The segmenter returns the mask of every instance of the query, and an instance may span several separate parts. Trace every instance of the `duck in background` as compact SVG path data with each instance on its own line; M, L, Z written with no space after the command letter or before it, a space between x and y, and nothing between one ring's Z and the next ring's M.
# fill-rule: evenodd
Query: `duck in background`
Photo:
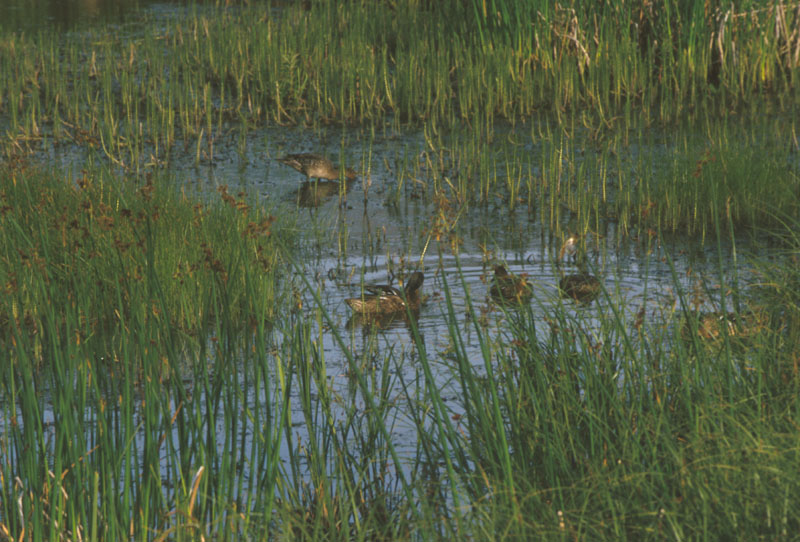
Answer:
M308 181L313 178L320 179L339 180L343 173L345 180L352 180L356 178L357 172L351 168L347 168L342 172L340 167L335 166L330 160L318 154L312 153L301 153L297 154L289 154L277 160L279 162L289 166L295 169L306 176Z
M497 302L507 304L523 304L531 299L533 292L533 287L527 280L527 276L524 274L519 276L508 272L506 268L502 265L494 265L494 279L489 291L492 298Z
M602 285L599 279L586 270L586 257L584 252L578 248L578 240L576 236L570 236L561 247L557 264L561 277L559 283L559 290L562 296L569 297L582 304L587 304L596 299L602 290ZM565 254L570 254L577 265L579 272L573 274L565 275L558 264L564 258Z

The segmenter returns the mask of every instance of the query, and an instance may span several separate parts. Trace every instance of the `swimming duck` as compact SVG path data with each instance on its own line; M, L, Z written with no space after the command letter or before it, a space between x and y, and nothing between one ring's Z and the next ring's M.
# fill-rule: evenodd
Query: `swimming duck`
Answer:
M570 297L580 303L588 303L597 298L601 290L601 283L596 277L586 272L581 273L566 275L561 278L559 282L559 289L562 295L566 297Z
M331 161L320 155L312 153L301 153L299 154L289 154L282 158L278 159L278 161L295 169L305 175L309 180L313 178L333 180L338 180L340 177L340 168L333 165ZM344 177L348 180L354 180L357 174L353 169L347 168L344 172Z
M503 265L495 265L494 270L495 275L493 283L489 291L490 295L497 301L503 303L516 303L520 304L528 300L532 297L533 291L532 285L528 282L525 276L519 276L509 273Z
M559 269L561 276L559 283L559 290L562 296L571 298L580 303L589 303L598 297L602 289L602 285L599 279L585 270L586 264L585 255L577 256L578 248L577 237L571 236L565 242L560 249L559 258L561 261L566 253L570 253L577 262L579 268L579 272L574 274L566 275Z
M393 287L384 285L372 286L364 286L364 289L370 293L358 298L348 298L344 301L354 312L367 315L383 315L405 311L406 307L413 311L418 310L421 302L419 290L424 280L424 273L415 271L409 278L403 291Z

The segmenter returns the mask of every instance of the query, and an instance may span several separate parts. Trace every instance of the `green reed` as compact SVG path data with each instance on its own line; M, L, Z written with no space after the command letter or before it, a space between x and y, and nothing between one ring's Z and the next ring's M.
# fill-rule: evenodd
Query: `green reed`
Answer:
M32 37L4 33L0 46L5 60L0 77L0 103L8 115L12 133L38 138L44 130L93 139L115 159L130 165L141 155L142 145L160 147L164 154L179 138L197 140L202 134L211 153L214 139L228 120L245 118L255 126L266 122L314 124L321 121L377 122L389 113L402 122L424 120L448 127L462 121L486 123L497 117L515 121L546 109L560 116L573 111L595 128L637 118L668 122L692 113L685 104L726 114L732 108L762 110L766 103L789 109L796 103L796 38L780 29L794 27L796 13L776 3L769 8L721 6L714 14L668 2L658 7L615 4L606 7L543 5L510 15L492 32L493 19L480 6L464 11L456 2L426 7L414 3L342 5L316 1L307 12L301 4L287 6L278 17L264 11L263 6L195 13L184 19L143 23L141 32L131 39L97 30L68 40L48 28ZM667 18L666 13L680 13L680 19Z
M497 327L485 326L468 296L473 326L462 332L446 283L444 309L451 350L430 353L412 326L413 352L399 351L375 333L364 338L360 355L343 337L335 339L347 362L348 392L340 396L332 390L321 329L339 324L319 306L320 292L285 263L275 238L290 246L286 216L274 221L244 196L225 192L202 203L174 192L159 178L118 185L116 177L93 170L67 183L41 170L21 168L2 171L0 341L10 362L2 364L0 527L33 538L280 538L443 538L640 539L647 536L707 538L788 538L800 522L791 497L797 494L797 266L796 205L797 171L785 131L771 138L766 129L738 141L741 131L713 123L699 136L688 130L658 151L623 154L625 143L661 143L651 131L631 128L643 116L646 125L686 114L685 103L708 103L710 25L701 14L677 5L677 19L615 5L595 22L590 11L537 12L524 32L488 21L474 36L473 12L425 11L413 4L366 6L364 16L335 3L314 3L310 12L289 8L284 19L195 16L131 41L106 36L63 47L54 34L2 37L0 107L17 135L7 145L9 159L48 136L101 148L114 164L135 170L152 148L160 161L181 138L204 161L229 119L253 123L376 119L390 112L403 121L426 119L426 178L437 195L438 233L452 232L466 204L532 201L543 223L581 233L600 230L602 219L617 219L624 230L685 231L719 242L744 226L785 224L786 263L763 266L761 289L754 298L720 269L718 280L744 302L713 301L722 310L745 311L766 301L770 308L764 328L745 340L724 333L712 344L678 331L697 306L675 276L676 304L649 299L642 307L624 307L609 284L601 300L587 309L537 298L533 310L493 312ZM754 107L767 94L777 101L775 112L792 106L794 69L774 71L782 50L758 36L760 12L732 19L722 46L740 53L725 58L716 95L720 109ZM511 119L553 107L562 124L531 121L531 142L513 139L498 149L499 115ZM398 456L391 429L411 422L417 443L410 457ZM397 201L405 183L422 177L417 159L399 158ZM642 46L617 22L637 19L652 26ZM584 126L600 150L587 154L571 136ZM456 120L472 121L476 137L445 136ZM469 357L464 334L480 343L480 360ZM442 393L441 367L454 393ZM307 427L308 436L299 439L293 423ZM513 22L516 7L498 10ZM528 49L531 30L541 47ZM303 313L299 297L313 298ZM411 378L398 368L412 365Z
M116 539L159 532L193 536L210 528L238 528L262 502L274 501L281 435L287 421L286 396L264 363L271 324L286 308L277 302L280 285L273 273L279 260L274 238L286 237L270 216L223 192L219 203L194 204L159 180L115 186L96 171L70 182L53 177L49 172L22 167L3 171L2 279L7 293L0 316L5 356L2 419L3 480L18 480L10 485L2 482L2 522L4 529L36 539L64 536ZM231 504L249 487L270 487L264 494L254 494L246 515L232 514ZM264 401L265 409L247 410L245 400L251 392ZM242 447L248 424L259 428L259 438ZM224 433L213 430L213 420L224 410ZM243 463L250 464L247 477L234 475Z
M88 307L81 317L93 334L116 324L140 311L139 317L166 318L172 328L192 335L219 315L213 308L217 296L225 296L233 321L268 321L276 315L275 301L279 296L274 270L281 259L272 238L274 217L251 205L242 195L232 196L222 187L217 203L191 203L159 178L117 185L101 172L85 172L81 178L62 180L39 168L23 167L2 172L3 247L2 279L9 293L3 303L4 327L13 320L19 325L41 326L42 310L55 301L60 307L74 303L78 294L68 285L76 274L87 284L79 294ZM237 269L242 261L260 270L264 278L248 285ZM151 304L156 292L150 287L149 275L170 286L163 291L164 304L157 309ZM59 300L48 299L38 280L53 284Z
M214 368L210 372L205 348L178 351L163 320L133 316L121 323L114 342L107 345L89 336L82 339L57 327L56 310L39 333L61 345L46 351L48 366L37 374L49 392L43 397L27 387L23 391L19 415L26 433L10 432L3 439L14 444L17 464L11 455L3 467L20 479L20 487L4 487L4 503L20 502L21 515L13 505L3 509L4 522L12 532L26 532L33 538L51 538L54 534L78 537L96 533L109 540L129 536L143 537L154 529L168 533L174 530L201 534L211 528L234 528L248 516L229 515L233 496L242 493L242 484L275 488L276 448L286 416L280 409L280 389L276 409L252 413L254 424L265 423L270 429L247 448L240 447L240 425L235 415L243 403L237 377L241 371L253 371L248 384L272 394L276 385L245 351L234 363L227 347L213 352ZM29 330L14 326L16 347L10 350L13 368L33 367L26 355L25 335ZM205 429L203 423L221 410L226 410L224 435ZM66 325L79 327L79 306L65 308ZM198 498L191 492L191 480L201 466L205 469ZM59 421L54 425L37 426L45 408ZM239 461L250 462L249 479L235 476ZM258 327L258 337L266 342L263 325ZM228 336L218 326L214 338ZM192 390L183 386L187 378L194 382ZM80 292L81 281L76 277L75 291ZM271 499L271 492L253 497ZM4 408L5 420L15 418ZM48 470L59 474L48 477Z
M780 225L774 216L792 216L797 212L800 174L795 160L794 124L778 117L753 118L747 117L735 120L707 118L701 126L694 122L667 130L655 129L635 123L625 130L613 129L601 134L588 133L574 124L556 123L547 119L531 119L529 135L521 127L497 126L484 132L465 128L451 130L448 134L426 134L428 163L427 171L412 173L429 181L434 196L462 206L503 205L513 210L519 203L556 235L600 233L609 222L618 223L617 234L625 236L658 231L672 232L705 238L718 218L741 232L747 228L772 228Z
M379 331L345 330L323 307L324 284L311 284L299 273L283 273L301 297L285 296L272 319L256 318L246 327L236 284L254 301L265 278L260 262L244 257L250 238L224 230L226 221L242 227L241 208L227 195L217 211L224 220L198 232L209 235L221 228L227 241L226 280L209 270L196 305L208 317L190 341L180 335L171 298L181 282L160 271L160 218L142 227L141 279L114 280L104 292L108 309L99 304L91 267L101 263L73 247L83 272L56 273L71 256L58 251L59 243L40 242L58 229L47 223L26 222L9 208L4 211L6 268L16 248L39 241L40 251L26 259L39 272L3 276L12 302L5 308L3 345L11 362L2 366L3 420L3 481L20 479L20 485L1 483L0 522L13 534L25 530L33 539L62 536L206 538L235 539L244 535L301 539L383 539L478 537L637 539L657 531L695 538L713 536L788 536L800 523L790 498L797 492L797 333L796 264L764 267L761 290L737 292L752 308L769 297L773 312L761 330L745 338L723 335L714 344L681 335L682 320L696 306L675 276L675 301L645 295L640 306L625 306L610 278L596 303L581 308L538 292L530 307L482 311L465 281L444 282L444 302L423 309L440 312L447 323L449 348L431 352L412 322L408 346L390 344ZM94 187L91 210L83 196L89 184L36 187L19 172L5 186L6 207L57 200L61 210L69 200L89 218L110 195ZM171 197L157 185L141 205L152 213L156 202L173 226L182 215L194 219L194 211L171 210ZM462 288L471 318L464 328L451 299ZM340 353L345 371L332 370L326 329ZM742 289L720 264L720 292ZM798 249L792 224L784 241L791 257ZM100 330L90 316L110 310L114 315ZM721 297L713 301L724 310L746 310L746 305L726 307ZM719 241L731 232L719 226L713 233ZM478 344L477 359L466 346ZM408 430L415 440L409 453Z
M791 427L797 414L797 401L791 398L798 381L793 358L796 349L782 315L746 339L731 336L712 344L696 339L684 342L677 330L681 318L656 298L641 307L648 319L636 322L636 307L624 307L609 290L594 308L577 309L540 299L546 319L536 321L530 308L498 315L507 321L497 335L482 326L476 313L473 330L482 344L485 375L475 374L476 360L467 358L457 345L464 341L451 305L447 309L454 351L454 391L466 413L460 419L462 443L456 446L476 463L460 463L455 471L476 504L474 522L487 532L545 539L555 537L611 539L636 539L653 532L676 533L686 537L748 536L763 532L785 537L800 521L790 502L799 483L790 466L800 449ZM445 454L445 435L437 434L428 437ZM782 479L775 493L769 488L776 479Z
M10 135L3 148L9 157L66 141L102 151L111 163L135 174L145 165L166 164L182 144L198 163L213 160L216 140L227 135L231 123L239 123L238 148L245 149L248 130L268 123L303 123L312 127L334 121L373 123L422 123L431 152L443 152L431 179L435 192L459 202L489 202L499 195L512 208L526 202L548 225L562 224L564 216L577 216L573 230L588 231L604 217L618 220L626 232L639 225L703 235L711 205L730 204L730 218L737 224L764 224L775 201L784 213L795 205L797 170L789 165L795 126L779 127L780 135L762 134L747 160L731 140L754 138L766 118L789 118L796 103L792 83L796 70L785 53L795 43L778 32L761 39L765 22L780 15L790 25L794 15L777 6L770 10L721 6L714 16L683 5L665 4L657 8L680 14L680 20L661 19L655 7L613 5L604 10L539 6L529 22L516 7L498 3L500 19L488 18L481 5L466 9L448 2L426 10L415 4L343 6L322 1L305 12L293 4L275 18L253 8L218 12L218 18L200 12L156 26L147 20L133 39L98 31L65 39L47 28L34 36L3 34L1 46L6 61L0 69L0 111L7 120ZM679 130L674 155L653 153L649 158L669 167L646 164L643 156L634 156L634 170L619 157L631 143L653 141L653 130ZM748 61L760 66L757 81L732 83L725 77L743 77ZM530 142L516 133L506 137L507 123L512 127L530 122ZM756 119L752 130L729 115ZM729 52L735 45L737 53L714 61L713 51ZM707 45L725 27L723 39ZM636 20L631 28L618 22Z

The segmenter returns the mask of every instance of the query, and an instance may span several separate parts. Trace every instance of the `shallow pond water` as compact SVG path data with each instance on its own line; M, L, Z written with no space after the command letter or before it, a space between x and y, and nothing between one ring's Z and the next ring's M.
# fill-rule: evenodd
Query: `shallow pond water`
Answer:
M174 154L166 168L178 188L201 198L218 198L218 187L248 193L264 204L297 216L300 244L292 249L295 287L303 293L303 310L308 321L318 321L317 308L329 313L332 324L313 325L312 334L319 343L335 404L332 413L343 418L351 407L363 408L350 373L347 354L364 361L392 355L391 389L383 391L397 401L397 418L392 424L392 440L402 457L413 457L416 451L416 427L405 414L405 383L420 383L421 371L412 332L402 317L384 325L362 325L343 300L361 295L361 284L400 284L400 275L419 268L426 274L423 291L427 298L416 323L444 399L456 418L464 413L450 362L451 333L445 289L449 287L455 326L463 335L465 347L477 373L482 375L484 360L468 305L483 318L479 324L488 336L502 340L508 315L487 296L494 263L504 263L513 274L526 273L535 290L530 306L534 318L544 323L538 329L543 341L547 339L549 315L562 307L590 330L599 326L613 304L632 329L638 311L664 316L678 311L675 277L686 295L702 283L708 291L707 310L719 309L711 299L719 296L720 257L726 274L734 270L739 281L748 281L747 267L734 268L732 246L721 242L722 255L714 246L679 238L649 244L618 233L615 222L602 223L603 230L587 239L587 257L593 273L603 282L606 293L588 306L559 297L557 285L562 274L576 271L574 263L558 260L562 239L535 218L535 210L522 203L512 211L503 200L448 210L453 229L438 242L432 232L441 209L431 194L430 152L420 131L393 132L381 137L342 128L315 131L271 126L251 132L244 149L234 136L216 139L214 157L197 164L194 156ZM276 159L293 152L318 152L363 172L345 188L337 182L308 183L304 176ZM77 175L86 159L97 160L82 149L62 146L45 148L39 157ZM292 431L300 444L310 438L297 390L293 391ZM763 247L739 243L738 254L764 251ZM540 153L532 143L529 150L532 170ZM264 397L250 396L241 407L262 402ZM251 429L245 424L241 442L250 443ZM302 191L316 190L309 204ZM280 322L274 340L281 341ZM290 444L281 443L286 454Z
M296 128L273 127L256 130L248 137L245 151L234 138L217 139L215 159L199 166L192 156L173 156L166 168L179 189L202 198L218 198L218 187L225 185L231 193L243 190L268 205L297 217L300 244L292 249L293 287L302 293L302 316L308 323L327 375L327 394L334 398L327 423L336 425L366 407L350 368L350 355L372 379L388 371L386 380L375 385L392 402L391 439L399 456L410 460L418 454L417 429L409 412L424 378L411 328L402 317L381 325L362 325L343 300L360 295L363 284L400 284L400 275L419 268L426 274L422 290L427 297L416 322L436 382L454 420L465 414L452 364L452 326L459 331L476 375L486 374L477 328L492 340L508 344L507 325L515 310L503 311L488 296L493 264L503 262L512 273L526 273L535 293L529 307L542 341L548 340L550 315L562 309L589 332L600 327L614 305L633 337L633 326L640 311L662 317L677 313L676 278L685 296L703 283L707 291L706 309L718 309L710 299L719 298L720 258L723 263L725 283L735 278L745 283L750 279L746 265L733 266L733 249L727 242L702 245L679 237L649 244L619 234L613 221L603 224L603 231L587 240L587 256L592 271L602 282L606 292L587 306L560 297L557 285L562 274L576 271L574 263L559 260L560 238L539 222L526 204L512 210L502 201L467 206L451 230L459 242L455 246L447 235L437 241L430 233L440 209L431 195L428 151L422 133L411 131L379 137L339 128L313 132ZM298 190L307 184L303 175L275 160L289 152L319 152L364 172L345 190L337 187L309 206L298 200ZM284 438L280 443L285 469L291 447L306 447L314 429L303 410L298 385L291 392L291 443ZM61 146L45 149L39 156L77 174L87 156L82 149ZM243 372L237 376L241 390L251 390L236 407L244 413L264 402L263 389L256 393L244 383L253 376ZM255 437L252 425L243 423L235 440L247 450ZM290 323L278 321L271 337L276 345L284 340ZM764 247L739 243L737 255L769 251ZM171 470L164 464L163 482L166 491L175 483ZM221 409L216 418L220 436L227 434ZM207 362L214 371L215 359L187 361L187 365ZM530 147L531 168L536 168L537 149ZM146 436L140 432L136 437L138 449L143 449ZM318 401L320 390L311 384L311 398ZM320 320L318 308L330 315L330 322ZM220 437L218 449L222 454L228 441ZM398 176L399 163L405 164L404 178ZM446 289L450 291L452 312L448 306ZM45 411L45 423L53 417Z

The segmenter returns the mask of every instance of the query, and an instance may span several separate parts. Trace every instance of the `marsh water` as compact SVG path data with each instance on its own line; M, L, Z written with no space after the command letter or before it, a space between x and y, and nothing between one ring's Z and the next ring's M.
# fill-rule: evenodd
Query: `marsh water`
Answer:
M604 293L590 305L578 305L559 296L557 285L561 275L575 270L575 264L559 260L559 248L574 227L567 211L558 233L540 219L543 202L523 201L511 208L506 194L476 202L437 199L432 190L434 177L454 182L462 172L441 149L433 150L422 130L394 128L392 122L380 130L334 126L313 128L273 126L249 130L244 140L235 124L215 135L213 150L198 158L193 147L182 154L178 144L167 162L155 166L174 179L176 190L210 199L218 197L218 187L226 186L230 193L243 192L260 203L296 217L298 243L292 248L292 282L301 297L303 316L310 322L325 366L332 395L341 399L339 415L350 409L353 395L348 353L363 363L390 355L390 389L382 392L398 402L397 419L391 425L396 448L404 455L415 454L415 424L403 414L407 388L420 380L420 367L412 329L402 317L382 325L361 325L343 301L360 295L362 284L400 284L403 276L418 268L425 273L423 292L427 297L416 323L432 367L441 369L441 390L455 417L462 413L458 389L449 369L451 326L458 328L480 374L484 358L474 332L476 325L502 341L502 325L514 312L494 305L487 295L493 264L504 263L513 273L526 273L536 291L529 308L545 341L549 332L548 315L558 306L590 328L601 325L613 305L632 330L638 314L665 316L678 314L676 285L686 292L701 291L706 309L718 310L727 283L735 280L744 285L757 279L748 266L748 257L769 255L770 248L759 238L740 236L735 247L726 239L650 238L648 232L624 229L612 219L603 220L586 239L588 265L604 286ZM73 20L62 20L61 2L35 2L21 16L13 15L29 3L2 3L0 18L22 30L37 17L79 26L84 17L88 24L134 24L142 13L147 19L178 13L183 5L143 2L125 3L88 1L74 3ZM303 175L275 160L286 153L318 152L359 171L357 179L345 186L336 182L308 183ZM77 175L87 162L104 162L103 155L77 146L47 144L36 153L36 159ZM514 152L529 157L526 167L536 177L542 152L527 122L511 125L496 124L497 136L485 145L502 147L510 138L521 142ZM307 421L299 409L293 410L292 430L301 442L308 438ZM596 146L578 135L571 144L589 156ZM669 134L659 135L660 149L647 152L669 158ZM272 332L276 344L284 338L280 322ZM153 165L127 164L140 175ZM323 322L316 316L321 307L331 318ZM642 149L624 148L618 152L634 155Z

